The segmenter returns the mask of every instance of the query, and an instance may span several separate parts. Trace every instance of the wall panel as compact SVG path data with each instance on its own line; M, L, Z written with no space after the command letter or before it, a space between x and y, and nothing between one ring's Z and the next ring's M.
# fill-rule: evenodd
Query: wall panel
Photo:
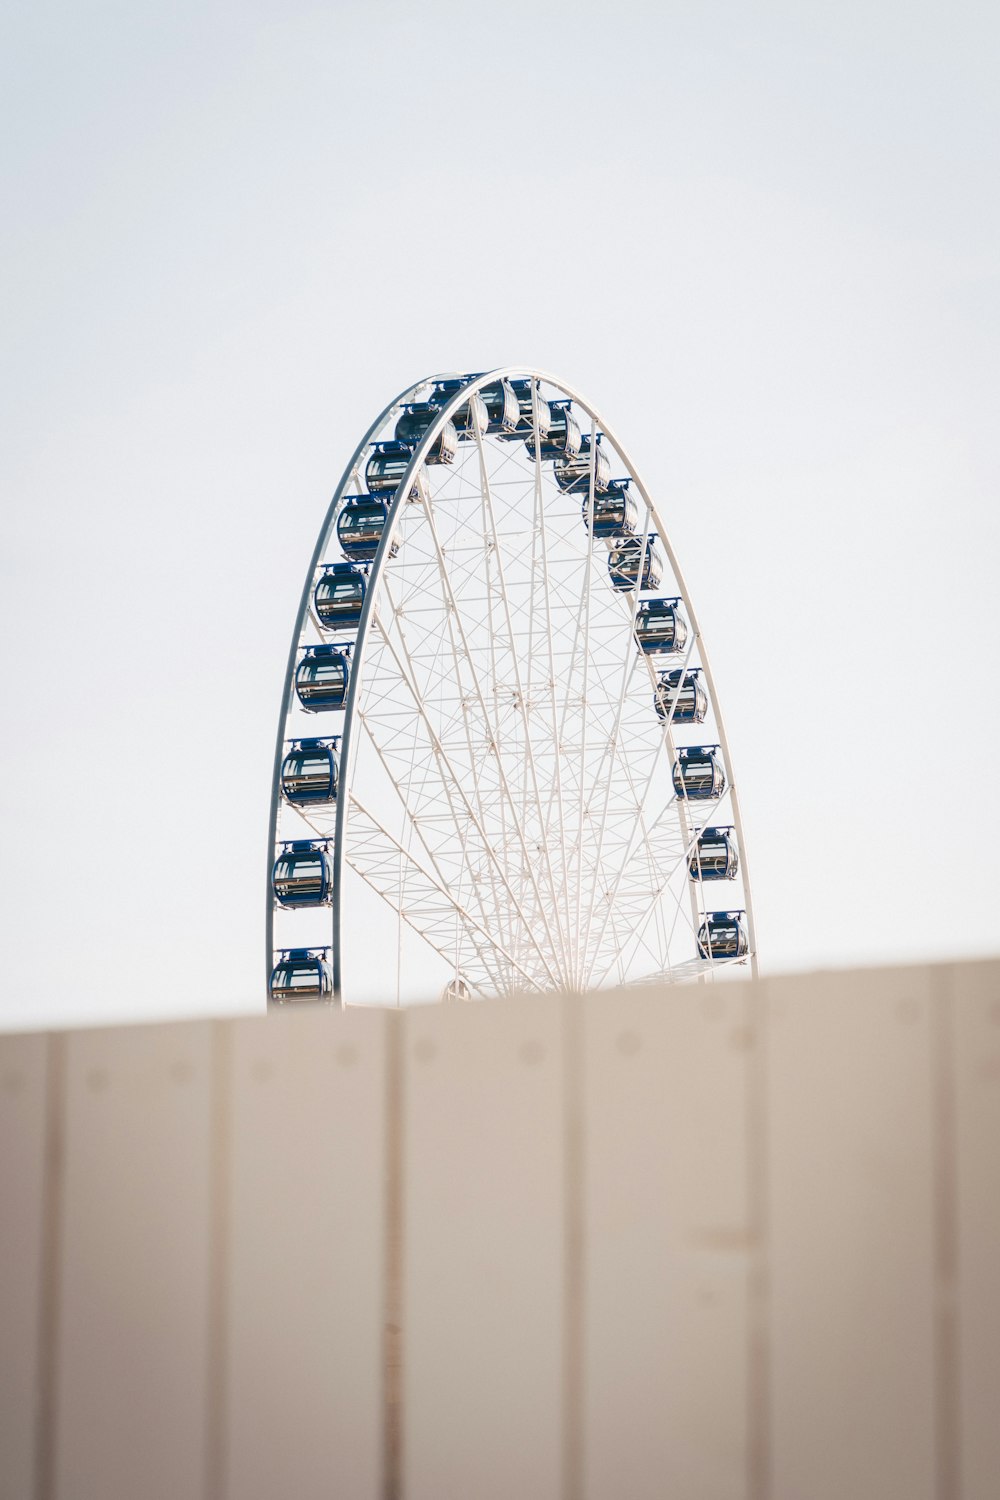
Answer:
M61 1500L104 1500L140 1496L145 1500L198 1500L204 1495L207 1428L210 1108L210 1024L196 1023L78 1031L66 1038L65 1155L59 1258L55 1402L54 1493Z
M563 1433L564 1165L562 1023L560 1001L548 997L478 1006L424 1008L406 1013L403 1124L405 1214L403 1491L408 1500L507 1500L519 1496L541 1500L561 1494Z
M43 1212L45 1197L47 1038L39 1035L0 1036L0 1457L0 1500L23 1500L33 1494L39 1398L43 1263Z
M772 1491L775 1500L889 1500L932 1500L935 1488L935 1224L931 996L930 971L917 969L820 975L769 982L768 1157Z
M226 1352L222 1399L226 1430L220 1458L222 1493L234 1500L328 1500L333 1495L368 1500L382 1493L382 1347L384 1310L386 1013L356 1009L338 1015L323 1011L230 1022L227 1119L231 1174L225 1237L229 1278L222 1338Z
M958 1466L962 1482L962 1500L995 1500L1000 1494L1000 964L956 964L951 971L954 1026L955 1095L957 1299L959 1447Z
M583 1493L591 1500L679 1495L688 1500L736 1500L746 1494L747 1400L746 1299L750 1243L746 1146L747 1058L756 1039L747 1027L745 986L688 987L665 995L651 992L589 997L584 1003L584 1329L585 1371Z

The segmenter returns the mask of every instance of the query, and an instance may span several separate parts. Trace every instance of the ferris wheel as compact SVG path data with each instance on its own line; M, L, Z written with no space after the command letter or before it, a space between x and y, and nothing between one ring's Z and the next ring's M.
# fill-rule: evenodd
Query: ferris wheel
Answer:
M306 576L283 684L272 785L268 846L266 951L270 1004L351 1001L348 949L365 893L360 952L376 953L390 932L406 933L434 958L449 998L706 978L757 971L753 913L737 787L705 644L660 512L617 437L580 394L545 372L513 366L482 374L428 378L407 389L380 414L356 448L327 510ZM373 906L390 924L377 933Z

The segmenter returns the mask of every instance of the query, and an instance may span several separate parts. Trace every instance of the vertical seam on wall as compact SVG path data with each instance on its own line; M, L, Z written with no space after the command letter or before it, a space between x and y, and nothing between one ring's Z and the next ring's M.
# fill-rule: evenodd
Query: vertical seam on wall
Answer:
M403 1290L405 1229L403 1190L404 1125L403 1092L403 1050L405 1019L403 1013L391 1012L386 1015L385 1109L384 1290L384 1312L382 1342L383 1408L383 1493L386 1500L400 1500L403 1491L402 1468L404 1432L403 1390L404 1320Z
M747 1493L751 1500L767 1500L771 1492L770 1409L770 1291L768 1189L768 1126L767 1093L769 1039L769 997L766 981L756 981L746 1001L752 1012L748 1018L754 1043L748 1054L746 1127L747 1135L748 1206L751 1250L748 1263L747 1376Z
M934 1257L934 1326L935 1492L938 1500L960 1500L961 1484L959 1438L959 1381L957 1299L957 1168L955 1098L955 1041L954 966L932 968L930 1004L932 1011L931 1043L933 1146Z
M41 1262L41 1291L39 1313L39 1355L35 1442L35 1494L38 1500L51 1500L55 1492L55 1464L60 1296L60 1269L62 1245L66 1115L66 1038L62 1035L49 1035L46 1047L46 1097Z
M207 1385L205 1472L205 1500L221 1500L227 1491L228 1380L228 1316L227 1299L230 1241L230 1159L232 1044L231 1022L212 1022L211 1049L209 1202Z
M584 1229L584 1187L583 1034L585 1001L582 996L566 995L561 1002L563 1112L564 1228L563 1349L563 1454L562 1500L580 1500L584 1488L582 1448L585 1352L583 1318L585 1264Z

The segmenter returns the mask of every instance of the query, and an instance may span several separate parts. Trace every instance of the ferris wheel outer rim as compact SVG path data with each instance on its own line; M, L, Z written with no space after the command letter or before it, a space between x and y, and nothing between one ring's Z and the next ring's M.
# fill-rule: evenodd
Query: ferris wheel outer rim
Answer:
M283 683L278 720L272 778L269 820L266 881L266 955L265 992L269 995L270 978L274 963L274 914L272 876L280 800L280 773L284 756L285 734L293 689L295 669L304 624L308 615L316 571L349 481L363 455L394 409L401 405L428 381L424 380L404 388L382 411L366 431L345 468L329 502L310 560L294 624Z
M517 364L498 367L470 378L445 404L422 436L394 493L407 495L446 422L478 391L502 378L528 378L556 389L586 412L598 431L603 432L619 455L647 508L648 518L662 546L684 603L711 699L740 853L751 975L758 977L757 943L749 871L741 811L729 744L711 665L690 593L665 527L647 486L612 428L579 391L548 371ZM329 505L315 544L301 597L286 669L276 742L269 829L267 908L267 977L269 983L273 960L273 905L271 881L280 797L280 773L297 656L318 566L348 484L366 450L396 408L411 400L415 393L454 374L428 375L403 389L370 426L344 470ZM333 856L331 946L334 1001L342 1004L341 907L345 840L349 799L349 764L355 703L362 678L370 617L402 507L392 506L370 569L352 654L340 746L341 792L337 800Z

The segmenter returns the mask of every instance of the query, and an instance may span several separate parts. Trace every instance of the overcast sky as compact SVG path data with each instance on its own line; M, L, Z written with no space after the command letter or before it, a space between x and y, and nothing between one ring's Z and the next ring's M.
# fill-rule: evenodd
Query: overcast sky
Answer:
M663 509L706 633L741 782L764 971L1000 950L998 723L999 10L991 3L506 3L44 3L7 5L2 46L5 352L3 401L4 919L0 1025L228 1010L259 1006L268 784L281 677L302 577L329 494L367 422L400 387L428 372L524 361L554 370L587 393L615 426Z

